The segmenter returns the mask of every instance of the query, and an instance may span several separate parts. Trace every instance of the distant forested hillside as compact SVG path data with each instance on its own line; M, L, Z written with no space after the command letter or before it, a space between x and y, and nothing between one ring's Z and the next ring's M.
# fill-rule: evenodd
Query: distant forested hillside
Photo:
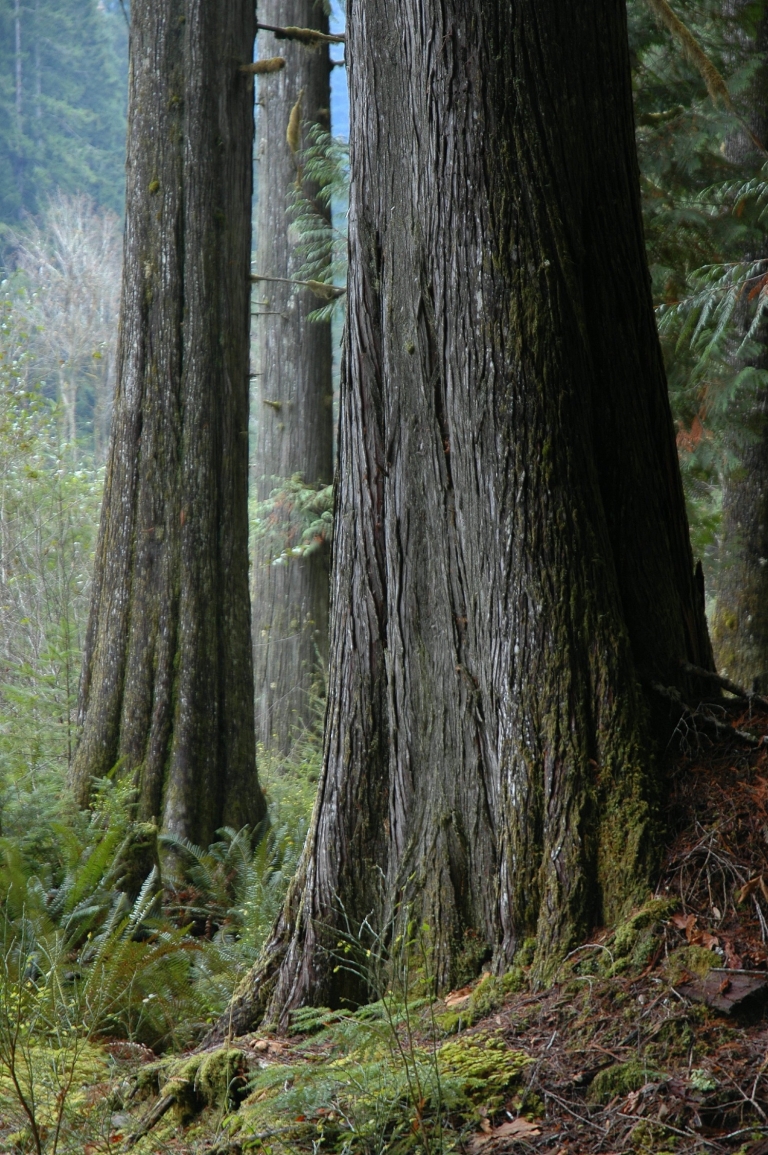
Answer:
M54 189L67 193L86 192L100 205L122 214L123 207L127 50L127 23L119 0L0 0L0 224L16 224L28 214L38 214Z

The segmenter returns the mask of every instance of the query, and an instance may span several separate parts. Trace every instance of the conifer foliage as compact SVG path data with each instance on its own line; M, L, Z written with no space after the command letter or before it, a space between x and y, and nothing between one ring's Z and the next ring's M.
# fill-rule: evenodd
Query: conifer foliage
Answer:
M127 25L119 2L109 0L0 0L0 222L12 224L27 214L37 215L52 192L87 193L99 204L122 213L126 91Z

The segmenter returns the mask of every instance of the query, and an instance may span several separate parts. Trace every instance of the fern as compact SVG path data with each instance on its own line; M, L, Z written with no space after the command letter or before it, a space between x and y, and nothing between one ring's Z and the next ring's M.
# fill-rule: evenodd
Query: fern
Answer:
M766 301L760 280L768 268L755 258L764 253L768 202L764 156L747 131L755 68L760 66L759 55L750 49L755 12L744 5L728 20L716 0L694 5L686 0L675 0L673 7L715 69L724 77L734 108L714 107L698 68L683 53L650 12L646 0L629 0L628 13L645 235L660 334L667 372L694 549L703 560L709 581L721 563L719 544L722 487L737 458L738 440L750 436L751 407L762 373L750 366L763 325Z
M332 539L334 490L332 485L309 486L304 480L302 474L297 473L289 478L272 480L279 483L271 492L268 499L256 505L254 523L254 534L257 539L270 543L271 565L284 565L297 558L305 558L330 545Z
M348 145L342 140L335 137L315 123L307 126L309 144L300 157L301 181L290 195L288 209L299 238L297 250L302 262L297 278L342 287L346 281L347 239L345 223L341 227L333 222L345 222L348 202ZM338 298L314 311L309 319L326 321L331 319L338 306Z

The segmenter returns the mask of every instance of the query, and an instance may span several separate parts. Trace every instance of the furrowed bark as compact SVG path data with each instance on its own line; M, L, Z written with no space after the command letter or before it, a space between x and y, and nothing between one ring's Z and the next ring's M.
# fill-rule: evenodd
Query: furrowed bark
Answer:
M115 407L80 694L81 736L71 779L78 799L87 804L92 781L117 765L137 782L137 815L205 846L220 825L258 824L266 811L255 768L247 535L249 295L252 110L252 80L238 69L252 59L255 20L252 2L234 0L223 8L211 0L139 0L132 6L125 246Z
M309 321L309 315L321 305L310 290L279 281L260 282L254 292L257 333L257 441L255 459L255 491L260 501L298 472L309 485L329 484L333 470L332 360L330 322ZM329 552L326 548L304 558L295 558L287 565L271 564L287 546L299 544L289 539L291 520L287 502L278 505L267 534L255 540L253 575L254 641L257 735L265 747L286 753L298 734L314 721L311 691L325 671L328 652ZM297 277L303 261L288 211L290 193L301 178L301 148L308 144L303 125L330 126L330 63L327 45L313 50L264 30L258 36L259 54L266 59L280 54L287 60L284 70L260 77L257 161L258 195L256 273L289 281ZM263 0L258 13L266 23L282 27L287 21L328 33L328 18L313 0ZM293 109L299 136L293 149L286 138ZM303 182L310 197L317 190Z
M484 961L503 969L528 935L536 938L536 973L544 978L587 928L613 920L647 888L655 864L661 784L641 682L681 685L681 660L712 668L702 597L694 573L663 367L654 322L641 223L624 7L619 0L567 6L552 0L352 0L348 7L351 125L350 265L346 348L343 366L333 567L329 695L323 777L301 867L260 964L238 992L230 1012L236 1030L263 1016L284 1025L291 1010L307 1001L333 1003L361 995L335 957L340 932L369 918L383 936L411 914L430 925L436 981L443 988L476 972Z

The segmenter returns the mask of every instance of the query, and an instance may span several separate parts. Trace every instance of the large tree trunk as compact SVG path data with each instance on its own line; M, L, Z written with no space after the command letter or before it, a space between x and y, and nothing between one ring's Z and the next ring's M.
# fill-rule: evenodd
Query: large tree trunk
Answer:
M659 770L651 755L642 682L680 683L679 660L712 664L702 601L695 579L665 380L654 322L642 232L623 0L515 0L351 0L348 11L351 111L350 275L333 566L329 696L323 777L303 861L262 961L235 997L231 1021L241 1030L262 1013L280 1020L305 1000L335 1001L354 992L333 956L341 927L369 918L383 935L409 911L431 925L436 980L443 987L487 959L501 969L527 935L535 935L540 975L591 925L610 921L649 884L658 838Z
M734 681L765 694L768 689L768 388L762 386L749 415L746 431L741 429L730 445L736 464L723 485L723 513L720 538L720 564L717 580L717 597L712 634L718 668ZM753 47L760 61L748 93L750 108L749 127L754 137L765 143L768 135L768 15L762 16ZM763 160L749 135L742 131L734 133L728 143L727 154L734 163L758 170ZM767 332L765 325L759 336L763 349L749 362L762 371L768 368ZM741 336L746 333L750 320L747 306L741 310ZM727 5L731 19L745 6L741 3ZM747 260L766 255L764 246L762 251L746 253ZM734 365L734 373L744 366Z
M251 81L238 67L251 61L255 26L252 0L137 0L132 9L125 246L115 409L81 685L80 714L82 733L72 775L78 799L87 802L91 781L117 764L138 783L138 816L158 819L164 828L205 844L221 824L258 823L265 809L255 767L247 537L250 204L253 122Z
M309 321L309 314L322 304L309 291L278 282L261 282L256 288L257 336L258 398L255 470L256 494L261 502L298 472L310 486L330 483L333 469L332 364L330 322ZM328 659L329 556L326 548L286 565L270 564L293 542L290 497L276 504L267 532L255 541L253 579L254 639L257 735L264 745L285 752L297 734L312 721L311 691ZM299 123L330 126L330 61L327 47L312 51L300 44L261 31L258 41L261 58L284 57L285 69L260 78L257 141L257 274L289 280L296 277L304 260L288 212L289 198L300 177L301 139L296 152L287 139L288 120L298 101ZM296 25L328 32L328 20L316 0L262 0L259 20L274 26ZM306 182L309 197L317 190Z

